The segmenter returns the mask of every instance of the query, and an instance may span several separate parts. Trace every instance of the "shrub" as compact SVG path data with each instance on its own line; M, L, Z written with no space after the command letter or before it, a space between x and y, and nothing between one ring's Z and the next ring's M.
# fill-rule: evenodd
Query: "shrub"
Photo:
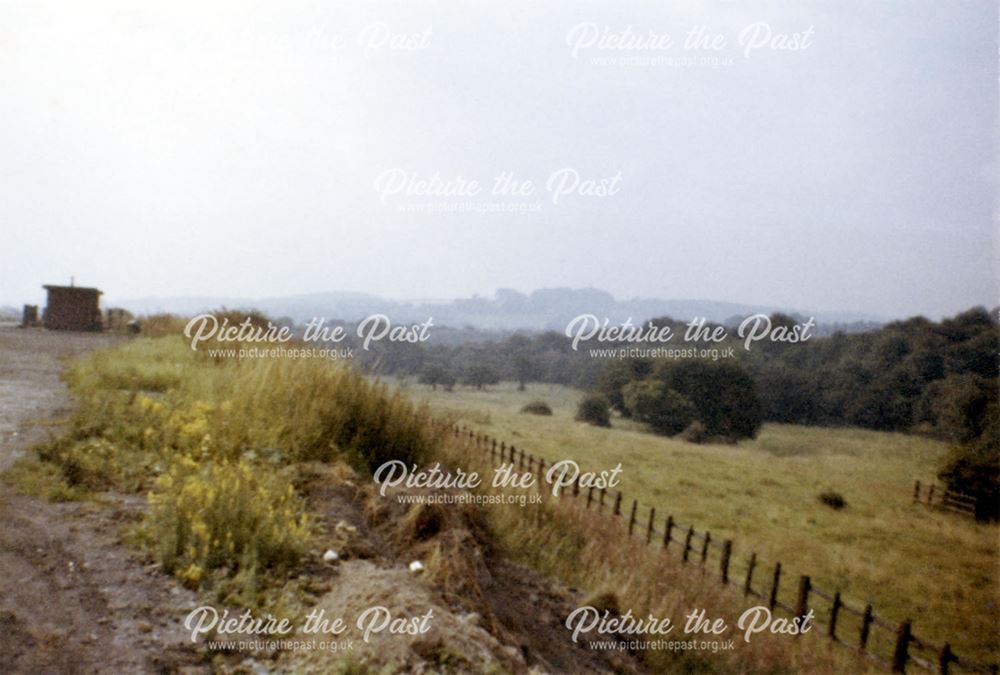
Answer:
M840 493L832 491L827 491L819 495L819 501L828 506L836 510L840 510L846 506L846 501Z
M695 420L698 411L688 399L667 386L664 382L650 379L631 383L623 389L624 402L636 420L650 425L655 431L672 436L680 432Z
M696 420L688 425L681 434L681 438L688 442L699 444L706 442L708 440L708 436L704 426L700 421Z
M286 569L297 562L309 546L311 525L291 484L272 471L255 466L246 460L199 463L183 455L172 464L168 472L157 479L154 491L149 498L150 507L145 517L146 528L165 570L175 575L190 587L198 587L207 573L223 567L232 574L249 572L251 576L269 569Z
M680 432L696 419L700 420L709 436L733 440L754 436L762 424L762 407L753 381L740 364L725 362L716 363L697 360L651 364L637 360L630 364L623 362L610 363L598 378L598 391L608 397L625 417L634 417L648 424L657 432L672 435Z
M605 427L610 427L610 407L606 398L599 394L588 394L580 401L575 419L579 421L583 421L596 426Z
M519 412L523 413L546 416L551 416L553 413L551 408L545 401L537 400L529 403L523 406Z
M984 378L970 374L954 374L932 383L925 390L924 406L930 408L932 418L935 420L937 432L944 438L959 443L970 443L981 435L989 423L988 411L991 403L997 399L996 384Z
M1000 516L1000 427L1000 405L991 404L988 412L989 426L975 442L953 448L945 460L938 477L945 482L949 490L969 495L976 499L976 510L975 515L978 520L997 520Z

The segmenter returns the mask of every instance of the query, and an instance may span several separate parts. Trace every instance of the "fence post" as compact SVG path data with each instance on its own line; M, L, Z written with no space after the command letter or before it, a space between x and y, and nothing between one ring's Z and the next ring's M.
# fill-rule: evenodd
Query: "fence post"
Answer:
M911 622L907 620L901 623L897 630L897 638L894 652L892 670L897 673L905 673L906 664L908 659L908 649L911 638Z
M933 503L933 499L935 491L935 484L931 484L928 490L927 499L927 505L932 507Z
M669 544L672 540L672 531L674 527L674 520L672 515L668 515L666 522L663 543L664 549L668 548Z
M619 490L616 497L614 509L614 515L619 517L620 513L620 509L623 496Z
M504 462L504 458L506 449L506 445L504 441L501 441L500 448L499 456L501 466Z
M710 532L706 531L702 549L701 554L701 565L704 566L707 560L708 549L710 544L711 538Z
M593 490L595 489L591 485L588 489L586 507L588 509L590 509L592 501L593 495Z
M950 665L954 658L951 649L950 644L946 642L943 646L940 652L938 661L939 669L939 673L942 675L948 675L949 671Z
M603 509L605 504L605 500L606 488L602 487L599 494L599 513L603 513Z
M781 573L781 563L777 562L775 567L769 601L769 608L772 612L774 610L777 602L777 597Z
M634 499L632 504L631 513L628 530L629 536L631 537L633 533L634 527L636 520L637 500Z
M865 651L870 631L872 620L872 606L869 602L866 606L863 613L859 639L859 649L863 652Z
M651 508L648 523L646 541L647 544L651 542L654 526L655 508Z
M914 487L913 499L913 503L919 503L920 487L920 481L916 479Z
M689 553L691 549L691 541L694 534L694 527L690 526L686 534L684 547L682 559L684 563L687 563L689 558Z
M538 463L539 467L538 471L539 477L539 483L544 482L545 472L545 462L544 458L539 458ZM560 496L562 496L562 489L560 486Z
M756 566L756 553L753 552L749 561L744 587L744 595L748 597L751 592L752 588L752 578L755 566Z
M523 448L519 451L519 471L523 471L525 454Z
M574 481L573 492L573 496L576 497L578 496L580 491L579 480L579 474Z
M492 438L491 449L491 463L496 463L496 451L497 447L496 440Z
M838 590L834 596L831 609L831 615L828 630L828 635L831 639L836 640L836 630L838 615L842 605L840 592Z
M800 581L795 613L795 617L803 617L807 614L808 608L808 598L811 588L810 576L804 575L800 577ZM801 635L801 631L797 634Z
M729 583L729 567L732 548L732 540L726 539L723 544L723 548L720 561L721 580L724 585Z

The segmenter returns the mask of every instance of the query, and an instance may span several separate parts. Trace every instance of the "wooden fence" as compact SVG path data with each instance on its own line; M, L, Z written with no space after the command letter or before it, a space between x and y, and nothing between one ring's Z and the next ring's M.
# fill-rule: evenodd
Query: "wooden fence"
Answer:
M693 525L680 523L671 515L629 499L619 490L580 488L579 477L571 489L560 491L560 498L574 500L579 507L601 517L620 519L623 536L640 539L650 546L657 546L666 554L676 554L684 564L699 565L705 572L716 566L714 575L721 584L730 586L747 597L759 598L774 612L781 611L792 617L804 617L811 608L814 612L814 625L831 641L895 672L904 673L909 663L934 673L970 672L997 675L1000 669L997 664L986 665L974 663L954 653L949 642L937 646L916 636L910 621L892 622L876 614L871 603L851 605L838 591L831 592L816 586L809 575L802 575L790 586L787 581L788 575L779 561L770 566L754 552L740 560L734 555L734 540L714 538L709 531L699 531ZM494 466L507 463L541 476L551 463L495 438L456 425L451 428L456 438L467 446L488 454Z
M977 502L975 497L953 491L933 483L923 486L920 481L916 480L914 485L913 504L923 504L929 507L947 510L975 517Z

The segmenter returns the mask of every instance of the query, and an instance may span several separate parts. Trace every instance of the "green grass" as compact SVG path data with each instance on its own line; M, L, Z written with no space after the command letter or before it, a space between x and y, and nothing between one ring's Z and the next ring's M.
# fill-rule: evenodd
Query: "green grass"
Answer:
M916 635L937 644L947 640L961 657L994 662L1000 657L998 593L998 528L959 515L933 511L911 503L913 480L931 480L948 447L941 443L919 437L846 428L818 428L766 424L757 438L734 445L697 445L650 434L631 421L614 418L610 430L594 427L572 420L581 392L560 386L532 385L524 393L508 382L481 392L461 387L450 393L403 381L402 388L439 411L447 411L465 424L551 461L572 458L591 471L623 465L622 489L626 497L656 508L661 518L670 513L679 521L711 532L713 539L733 538L735 568L742 573L751 550L764 562L757 573L755 587L766 590L775 561L783 564L782 600L792 605L798 575L809 574L814 585L831 592L840 589L846 602L859 609L870 600L878 614L891 622L912 619ZM550 418L518 413L525 402L544 399L555 412ZM837 511L819 502L819 494L832 490L845 496L847 507ZM842 626L846 639L856 639L849 618ZM817 600L818 613L827 606Z
M53 502L81 501L95 497L93 493L78 485L70 485L60 468L50 463L30 457L20 459L0 475L0 479L14 486L23 494Z

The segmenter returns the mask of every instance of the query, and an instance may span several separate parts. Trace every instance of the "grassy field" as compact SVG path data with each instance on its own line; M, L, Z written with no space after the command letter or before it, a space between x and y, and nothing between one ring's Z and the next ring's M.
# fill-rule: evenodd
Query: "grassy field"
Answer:
M609 430L573 421L579 390L535 385L520 393L511 383L483 390L435 391L408 381L394 381L406 395L395 395L348 368L313 361L218 361L191 351L181 340L137 340L111 352L97 352L71 365L67 378L76 397L76 410L62 435L39 448L42 469L56 467L54 499L75 499L81 490L150 493L150 506L135 537L184 583L246 606L278 607L297 584L294 571L315 537L303 500L293 491L291 467L300 461L348 462L363 473L391 457L417 462L430 461L443 449L426 410L410 405L411 398L548 460L575 459L588 471L623 466L623 493L657 509L659 526L667 513L720 539L734 539L734 578L752 550L761 558L756 587L766 591L772 565L780 560L785 569L781 600L792 605L797 575L808 574L823 590L842 590L846 602L859 609L868 600L887 621L912 620L917 635L936 644L949 641L960 656L982 662L997 659L997 527L980 525L965 517L934 512L910 503L913 479L930 480L946 447L922 438L845 429L766 426L756 439L736 445L696 445L652 435L633 423L615 418ZM506 527L530 563L559 577L574 571L574 585L592 591L608 585L634 605L676 609L703 600L721 608L744 602L715 583L703 583L697 568L665 565L658 553L620 545L612 523L583 523L575 536L559 528ZM751 665L721 657L696 662L713 672L823 672L817 665L839 659L773 640L738 658L751 658ZM521 406L537 398L548 402L555 414L547 417L519 413ZM843 494L848 506L836 511L820 503L817 495L829 489ZM853 642L857 633L850 617L842 618L840 635ZM885 655L887 633L872 638Z
M136 339L109 352L95 352L71 363L65 377L75 397L74 410L57 435L36 447L37 457L25 457L4 478L35 495L61 501L89 498L112 509L105 493L147 494L147 507L119 533L208 602L252 608L286 618L297 616L335 592L360 592L359 600L395 602L401 591L419 585L433 598L452 597L465 616L470 607L494 612L477 580L510 576L511 588L491 586L509 614L503 620L511 646L543 638L562 653L563 620L571 601L633 609L639 614L678 618L696 606L731 624L744 609L740 600L690 566L665 565L657 552L636 542L622 546L616 522L595 523L570 502L551 502L534 508L511 505L458 510L463 520L446 510L417 507L390 517L387 502L362 485L371 469L390 457L420 464L438 461L485 462L485 457L433 424L429 410L340 364L311 360L216 359L191 351L180 339ZM637 655L647 672L813 674L873 672L870 664L845 651L776 635L761 635L733 650L649 650ZM368 540L412 547L381 560L400 573L388 586L377 582L385 570L365 562L371 571L344 581L336 571L320 577L316 561L326 548L349 553L354 527L343 529L332 520L353 513L360 497L364 504L356 522L384 529ZM482 663L480 644L450 642L430 653L404 646L414 663ZM331 672L414 672L409 667L393 666L393 651L337 669L338 663L323 659L322 667ZM587 594L584 598L507 565L518 560ZM506 605L519 593L549 600L548 610L539 614ZM397 563L421 559L426 567L417 582ZM486 550L501 553L489 556L501 576L480 575ZM365 541L356 542L359 557L376 555ZM456 667L455 672L491 672L495 670ZM437 528L461 521L469 526ZM347 495L330 490L338 483Z
M774 562L781 561L786 581L780 598L792 605L797 576L809 573L814 584L827 591L841 590L846 602L859 609L869 600L878 614L893 622L911 618L917 635L936 644L949 640L957 654L981 661L996 661L1000 654L998 635L998 527L976 523L967 517L933 511L910 503L914 479L931 480L946 446L925 438L847 428L829 429L767 424L756 439L735 445L695 445L650 434L630 421L615 418L608 430L573 421L579 391L557 386L531 384L524 393L508 382L482 391L460 388L450 393L403 380L396 384L413 396L477 429L549 460L573 459L592 471L623 465L622 489L626 495L718 538L734 539L734 560L743 562L752 550L763 560L758 587L765 588ZM551 417L520 414L521 405L536 399L545 400L554 411ZM837 511L819 502L818 495L828 489L841 493L848 505ZM856 639L845 622L844 632L850 640Z

